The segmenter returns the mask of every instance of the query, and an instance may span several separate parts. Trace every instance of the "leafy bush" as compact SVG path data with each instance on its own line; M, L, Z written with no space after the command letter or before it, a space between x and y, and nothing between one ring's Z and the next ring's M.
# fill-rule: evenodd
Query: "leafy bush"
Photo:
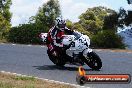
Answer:
M94 47L99 48L121 48L121 49L125 48L125 46L122 42L122 39L119 35L115 34L115 32L108 30L104 30L100 32L99 31L97 35L93 35L92 38L91 43L92 41L91 45Z
M33 24L21 24L23 25L19 25L18 27L12 27L11 30L10 30L7 38L9 42L17 43L26 44L37 44L41 42L39 36L39 34L43 32L47 32L48 31L47 28L41 27L39 25Z

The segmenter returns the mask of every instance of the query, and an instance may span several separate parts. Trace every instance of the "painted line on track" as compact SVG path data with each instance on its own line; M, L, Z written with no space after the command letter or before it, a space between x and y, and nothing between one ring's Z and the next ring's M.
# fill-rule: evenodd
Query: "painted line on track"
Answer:
M107 51L113 53L120 52L125 53L132 54L132 52L128 51L124 52L125 51L120 51L108 50L96 50L98 49L94 50L98 52L103 51Z
M114 53L119 51L106 50L107 51ZM46 46L45 45L39 45L40 47L45 48ZM97 50L96 48L95 51L100 52L100 51L105 51L105 50ZM24 46L27 46L30 47L35 45L31 45L29 44L29 45L24 45ZM132 52L124 52L129 54L132 54ZM10 44L14 46L19 44ZM4 44L6 44L6 43L0 43L0 44L4 45ZM22 46L23 46L23 45Z
M131 54L132 52L128 52L126 53Z
M31 45L26 45L29 46L33 46Z
M29 45L25 45L19 44L22 46L27 46L30 47L35 45L27 44ZM37 45L40 47L47 47L44 45ZM12 43L13 44L9 44L14 46L16 45L20 45L18 44L16 44ZM2 45L7 44L5 43L0 43Z
M13 46L17 44L12 44Z
M1 44L6 44L4 43L0 43Z
M98 52L103 50L96 50L94 51L98 51Z
M30 44L28 45L21 45L22 46L29 46L27 47L35 46ZM37 45L40 47L45 47L47 46L41 45ZM14 46L16 45L18 45L20 44L10 44ZM5 44L4 42L3 44Z
M42 78L38 77L34 77L34 78L42 80L47 81L51 83L55 83L67 85L74 86L77 88L89 88L91 87L82 86L75 84L74 84L63 82L52 80ZM8 72L4 71L0 71L2 73L14 75L19 76L28 77L32 77L34 76L30 76L21 74Z
M40 46L43 47L47 47L45 46Z

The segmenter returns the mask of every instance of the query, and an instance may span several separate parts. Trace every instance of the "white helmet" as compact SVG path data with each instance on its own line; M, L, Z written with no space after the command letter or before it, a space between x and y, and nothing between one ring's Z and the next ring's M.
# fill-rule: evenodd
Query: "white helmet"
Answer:
M56 27L61 30L65 29L66 23L66 21L61 19L56 19L56 23L55 21L56 25Z

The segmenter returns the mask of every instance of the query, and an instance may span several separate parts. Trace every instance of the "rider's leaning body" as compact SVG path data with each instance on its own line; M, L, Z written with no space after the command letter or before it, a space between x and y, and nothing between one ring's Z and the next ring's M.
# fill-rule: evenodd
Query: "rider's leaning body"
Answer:
M50 51L54 50L56 46L57 47L62 48L65 46L62 44L63 35L65 34L65 32L69 34L72 34L72 31L66 27L66 23L65 20L61 20L57 19L56 24L56 25L49 30L47 37L48 42L47 46Z

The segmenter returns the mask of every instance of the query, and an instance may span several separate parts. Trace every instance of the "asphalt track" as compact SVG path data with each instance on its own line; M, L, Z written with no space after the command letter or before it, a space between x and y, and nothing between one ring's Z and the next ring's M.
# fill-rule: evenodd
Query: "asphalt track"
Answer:
M35 76L51 80L53 80L70 83L73 84L77 84L75 80L78 68L77 66L66 65L65 68L60 68L56 66L49 60L46 51L47 49L48 48L37 45L31 46L33 45L24 45L6 44L0 44L0 71L5 71L9 72L22 74L26 75ZM85 65L84 67L86 70L87 74L128 74L132 75L132 53L124 52L119 52L101 51L94 51L101 57L103 64L103 66L101 70L99 71L92 71L89 67ZM132 88L132 82L128 84L85 84L84 86L92 88Z

